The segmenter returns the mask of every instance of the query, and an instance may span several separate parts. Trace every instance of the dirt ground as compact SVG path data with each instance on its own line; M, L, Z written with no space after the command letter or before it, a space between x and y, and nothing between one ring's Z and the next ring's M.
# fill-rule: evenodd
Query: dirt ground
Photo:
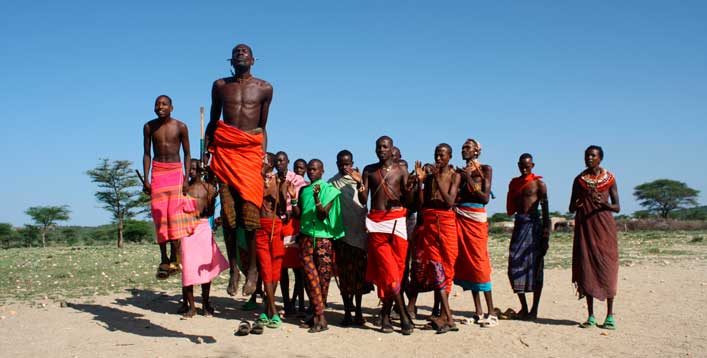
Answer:
M578 323L586 318L585 303L576 299L570 280L571 272L567 269L545 270L545 285L539 318L536 322L502 321L496 328L482 328L473 324L460 326L460 331L441 335L418 329L410 336L379 333L374 326L378 300L373 292L364 297L364 313L370 321L365 328L339 328L343 305L334 281L330 294L330 306L326 314L331 326L327 332L312 334L299 327L296 319L287 320L279 330L268 329L260 336L236 337L233 333L241 319L254 319L255 313L238 310L244 299L227 297L223 286L213 288L217 317L210 318L199 316L186 320L174 313L178 307L178 291L164 292L129 290L122 294L70 300L68 306L52 301L0 305L0 334L2 342L1 357L221 357L232 356L259 357L282 356L368 356L407 357L434 354L514 357L518 356L569 357L649 356L692 357L707 356L707 261L698 258L675 263L668 262L620 268L619 289L615 307L618 330L609 331L598 328L578 329ZM509 307L518 308L517 300L510 289L505 273L497 270L493 276L495 305L503 310ZM464 293L455 286L450 302L457 318L470 317L473 304L470 293ZM420 315L429 315L432 294L422 294L420 298ZM597 303L595 308L598 321L603 323L605 303ZM425 322L417 321L419 328Z

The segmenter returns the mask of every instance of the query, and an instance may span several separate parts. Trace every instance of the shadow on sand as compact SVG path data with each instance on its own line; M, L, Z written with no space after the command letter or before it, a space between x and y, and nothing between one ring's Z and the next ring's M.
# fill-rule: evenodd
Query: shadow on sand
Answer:
M94 315L94 320L105 323L105 328L110 331L120 331L147 337L162 337L185 338L194 343L214 343L217 341L211 336L201 336L185 334L181 332L168 329L164 327L152 323L149 319L143 318L143 315L105 306L92 304L70 304L69 307L76 310Z

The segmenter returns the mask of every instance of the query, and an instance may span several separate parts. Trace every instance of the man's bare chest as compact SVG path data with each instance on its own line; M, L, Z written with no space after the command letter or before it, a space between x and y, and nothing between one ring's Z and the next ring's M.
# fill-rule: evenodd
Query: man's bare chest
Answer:
M224 104L228 106L235 105L258 105L263 102L265 97L264 92L257 87L252 85L228 84L221 89L221 97Z

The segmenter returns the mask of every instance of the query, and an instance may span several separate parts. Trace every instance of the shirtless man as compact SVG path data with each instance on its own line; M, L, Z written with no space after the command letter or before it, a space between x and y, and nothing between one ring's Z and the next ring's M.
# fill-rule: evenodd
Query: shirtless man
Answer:
M517 294L521 304L521 309L517 316L521 319L529 319L533 320L537 318L538 307L543 285L543 277L544 257L548 249L550 230L550 221L546 186L541 177L533 173L534 164L532 155L525 153L519 157L518 166L521 175L511 180L507 197L507 212L509 216L515 214L515 223L509 249L508 276L513 290ZM525 292L534 292L532 308L529 312ZM539 205L542 211L542 223L538 214Z
M431 320L433 324L437 329L438 333L444 333L451 330L457 330L449 305L448 296L451 291L454 274L454 267L458 253L458 242L455 212L452 210L456 199L461 177L448 162L452 156L452 149L447 143L441 143L435 149L435 165L429 169L429 173L424 169L418 160L415 165L415 172L417 176L417 181L424 184L418 186L418 195L421 211L423 226L421 238L416 243L415 253L416 263L415 282L412 286L421 290L434 290L435 296L441 305L441 314L440 321ZM414 303L411 299L412 307L408 307L409 312L414 312Z
M224 235L229 257L231 277L227 291L230 295L235 295L239 279L236 256L236 227L245 228L249 257L245 284L243 288L243 295L248 296L255 292L257 279L256 253L254 240L255 232L260 226L259 213L263 198L263 180L261 172L267 146L267 135L266 130L269 108L273 95L273 88L268 82L251 76L250 69L255 60L251 48L243 43L233 48L230 62L235 71L234 76L215 80L212 89L212 104L210 114L210 121L206 129L205 147L213 155L210 166L220 183L220 189ZM218 120L223 114L223 121Z
M462 156L468 165L460 171L462 178L458 194L459 200L455 210L457 216L459 243L459 252L455 267L455 283L464 289L472 291L476 312L475 320L483 327L494 327L498 325L498 319L494 314L491 280L491 264L488 249L488 224L485 206L489 201L491 195L492 169L489 165L482 165L478 158L481 152L481 146L479 142L473 139L469 139L462 145ZM487 304L488 312L484 317L480 299L479 292L483 292Z
M281 267L285 252L282 235L282 221L280 217L285 214L287 204L286 197L296 195L294 185L290 182L283 180L273 173L273 165L275 161L275 155L268 152L264 166L265 183L263 204L260 213L261 229L257 229L256 238L258 265L264 287L266 308L256 322L269 328L279 328L281 324L281 319L276 308L274 294L281 275Z
M146 123L143 128L144 140L143 171L144 175L143 190L146 194L151 195L151 210L157 233L157 241L160 247L161 261L157 273L157 279L165 279L170 275L179 271L177 260L177 240L191 234L191 227L177 225L180 218L177 212L176 208L187 188L187 176L191 163L188 129L185 124L171 117L173 107L171 98L165 95L161 95L156 98L154 110L158 117ZM184 172L180 159L180 145L184 154ZM166 247L168 241L171 249L169 258ZM150 157L151 149L154 153L154 158Z
M191 161L189 177L188 197L192 202L196 210L195 214L199 219L199 223L193 234L182 239L180 247L182 262L182 285L183 301L179 312L188 318L197 314L194 300L194 285L201 284L202 294L202 315L207 316L214 315L214 310L209 301L211 283L215 277L228 268L228 263L214 241L209 219L214 213L217 190L214 185L203 180L203 169L201 161Z
M407 239L405 197L412 189L408 184L408 173L392 157L393 140L387 136L382 136L376 142L376 152L379 162L365 167L362 176L351 175L358 183L359 201L363 206L371 195L370 211L366 223L369 232L368 257L366 280L376 285L379 297L383 303L381 314L381 333L393 333L390 315L394 301L401 308L406 307L400 291L408 245ZM401 334L410 335L413 331L413 325L405 310L401 309Z

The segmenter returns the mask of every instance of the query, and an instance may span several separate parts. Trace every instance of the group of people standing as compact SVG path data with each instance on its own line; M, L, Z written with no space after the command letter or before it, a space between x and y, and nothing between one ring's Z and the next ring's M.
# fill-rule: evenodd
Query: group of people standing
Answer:
M379 162L357 169L352 152L342 149L336 156L337 174L324 182L324 165L320 159L296 160L294 170L288 170L289 159L286 152L267 153L267 118L274 91L270 84L249 74L255 59L249 46L241 44L233 48L231 62L235 75L213 82L210 121L205 132L205 153L202 161L191 161L187 126L171 117L172 101L168 96L158 96L154 108L158 117L144 125L144 155L145 191L150 193L162 259L157 275L161 279L181 269L184 297L182 313L190 317L196 313L192 285L201 284L203 313L214 314L208 299L211 280L227 268L230 274L227 293L236 295L241 269L246 276L242 292L254 302L256 292L263 291L265 309L253 325L242 321L238 334L263 333L263 327L278 328L282 321L275 304L275 289L281 281L286 315L295 312L294 300L302 286L306 289L311 316L302 322L313 334L329 329L324 315L331 277L337 277L345 308L342 325L364 325L361 298L375 287L382 306L379 317L380 332L393 333L393 317L398 316L402 335L413 333L418 293L434 291L435 305L428 326L442 333L458 330L448 301L453 284L472 292L475 308L474 321L483 327L495 327L499 322L493 306L486 206L491 197L492 167L479 162L482 146L477 140L469 139L461 146L464 169L449 165L454 150L444 142L435 148L433 165L416 161L411 169L389 136L377 138L375 148ZM594 327L593 298L608 299L608 312L604 327L615 328L612 310L618 271L616 231L612 213L620 211L614 176L599 166L604 154L600 147L590 146L585 152L586 170L575 179L569 211L577 213L573 256L573 280L581 297L586 296L590 315L582 327ZM543 282L543 260L549 246L550 224L546 185L533 171L533 157L525 152L517 162L521 175L510 182L507 200L507 215L515 215L507 274L521 304L518 319L536 319ZM220 199L220 222L223 228L228 260L220 253L207 218L213 215L217 195ZM290 300L287 268L295 269L295 291ZM532 308L528 307L524 293L534 293ZM184 176L179 152L184 151ZM486 300L486 313L481 303L481 292ZM167 255L167 244L172 245L171 255ZM239 230L244 235L239 245ZM299 292L300 309L304 302Z

